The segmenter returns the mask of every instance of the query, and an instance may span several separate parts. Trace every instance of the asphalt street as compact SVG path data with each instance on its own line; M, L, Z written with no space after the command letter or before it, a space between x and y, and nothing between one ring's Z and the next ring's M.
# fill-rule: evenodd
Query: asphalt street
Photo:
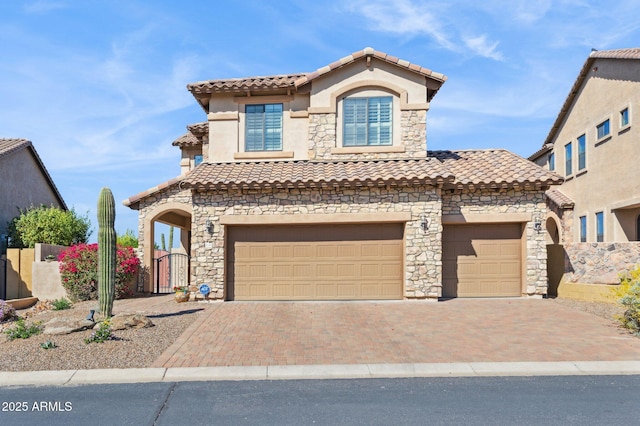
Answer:
M356 424L397 425L454 424L477 425L592 425L637 424L640 410L635 397L640 386L640 375L618 375L612 376L481 377L380 379L231 381L173 382L27 387L0 387L0 424L41 425L226 425L347 425Z

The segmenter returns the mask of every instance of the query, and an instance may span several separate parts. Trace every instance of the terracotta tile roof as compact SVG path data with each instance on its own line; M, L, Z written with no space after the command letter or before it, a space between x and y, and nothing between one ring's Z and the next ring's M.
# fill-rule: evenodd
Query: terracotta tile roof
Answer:
M439 162L428 159L415 159L413 160L399 160L327 162L299 161L201 164L185 177L182 184L183 188L205 189L264 188L262 187L292 188L352 187L439 183L452 179Z
M370 47L364 49L353 53L315 71L302 76L294 82L296 88L304 85L321 76L341 67L351 64L360 59L366 57L372 57L388 63L402 67L436 81L441 84L445 82L447 78L445 75L435 72L431 70L387 54L383 52L377 51ZM428 100L430 101L437 91L431 92Z
M601 51L595 50L590 53L589 58L617 59L640 59L640 48L627 48L623 49L607 50Z
M488 150L435 151L429 151L428 156L438 159L450 174L455 176L454 186L468 186L496 188L531 185L541 187L563 183L563 178L555 173L547 170L509 151L501 149Z
M547 190L545 194L549 200L555 204L559 207L563 209L572 209L576 203L559 190L554 188Z
M288 74L280 75L226 79L202 81L188 84L187 88L194 96L202 94L221 93L290 88L297 88L306 84L319 77L336 69L350 64L362 58L371 57L404 68L433 80L441 85L448 79L445 75L376 50L370 47L355 52L317 70L309 73ZM429 102L438 90L431 90L429 94Z
M130 197L122 202L126 206L136 209L139 202L144 199L156 193L173 186L177 184L185 176L181 176L174 178L167 181L147 190Z
M172 145L181 147L188 146L197 146L202 144L202 137L208 133L208 122L202 122L189 125L187 127L188 132L172 142Z
M595 50L591 52L583 65L558 114L543 144L543 147L548 144L553 144L553 140L581 88L589 73L594 62L598 59L640 60L640 48L629 48L627 49L622 49L599 51ZM539 157L535 155L541 152L539 151L528 158L534 160Z
M54 182L32 143L32 142L26 139L18 138L0 138L0 158L5 157L24 149L28 149L32 155L43 176L48 182L52 191L57 199L60 206L66 210L67 206L56 186Z
M174 141L172 143L173 146L177 146L181 147L186 146L197 146L201 144L201 142L193 133L189 132L188 132L183 135Z
M29 140L18 138L0 138L0 157L2 157L25 148L33 145Z
M292 161L270 162L214 163L202 163L186 175L171 180L127 199L123 204L135 209L141 200L163 189L178 184L183 188L191 188L197 190L258 189L267 187L274 188L301 188L364 187L393 185L397 186L431 184L441 184L446 188L469 186L499 188L534 186L539 188L562 183L562 177L506 150L478 150L474 151L429 151L429 158L420 159L353 161Z
M267 76L262 76L241 78L214 80L202 81L188 84L187 88L193 95L200 94L233 92L242 91L287 88L294 88L294 82L306 74L295 74Z

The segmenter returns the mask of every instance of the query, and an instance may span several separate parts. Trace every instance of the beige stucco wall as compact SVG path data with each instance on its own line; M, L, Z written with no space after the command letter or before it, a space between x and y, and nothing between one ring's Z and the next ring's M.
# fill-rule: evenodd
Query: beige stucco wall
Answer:
M427 97L429 88L435 88L435 83L418 74L372 58L369 67L364 59L316 78L309 85L301 87L300 91L252 93L246 96L235 94L213 94L209 101L209 144L206 148L209 162L259 161L270 160L304 160L309 159L328 160L337 159L342 160L396 158L424 158L426 154L426 113L429 108ZM377 96L388 95L393 97L393 145L389 147L346 148L342 146L342 123L341 101L346 96ZM244 141L246 104L283 103L283 152L245 153Z
M637 164L640 152L640 60L626 60L598 59L594 63L587 78L554 141L555 164L557 172L565 177L565 145L573 141L573 172L559 189L575 202L572 220L573 224L569 241L579 241L579 217L587 216L587 242L596 242L596 228L595 213L604 212L604 242L622 242L635 239L636 229L635 220L640 212L640 169ZM586 169L578 171L577 138L586 133ZM610 137L597 141L596 127L606 119L610 120ZM630 125L622 128L620 124L620 112L628 107ZM548 155L542 158L547 168ZM616 210L631 207L635 210Z
M211 97L209 104L210 111L208 115L209 129L209 138L207 161L213 162L257 161L255 159L270 160L286 159L291 160L307 159L306 139L308 122L306 113L309 102L309 94L276 95L269 94L262 96L256 94L249 96L235 96L231 94L217 94ZM249 104L262 104L265 103L283 103L282 152L248 153L244 156L238 156L239 153L245 153L244 137L245 127L245 106Z
M43 174L28 148L0 158L0 195L0 234L6 233L7 227L7 222L20 214L19 210L40 205L60 207L57 197L50 187L49 182Z

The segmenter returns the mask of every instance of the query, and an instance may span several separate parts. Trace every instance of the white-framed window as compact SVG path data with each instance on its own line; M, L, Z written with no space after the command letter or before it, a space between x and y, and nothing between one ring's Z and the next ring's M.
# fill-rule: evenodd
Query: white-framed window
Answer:
M583 170L586 166L586 136L583 134L577 138L578 150L578 170Z
M609 135L610 133L610 120L608 119L596 126L597 136L597 140L599 140Z
M245 106L246 123L245 128L245 149L248 152L263 151L282 151L282 144L283 104L249 104Z
M624 109L620 111L620 127L623 128L629 125L630 121L629 120L629 108L624 108Z
M572 144L571 142L565 145L565 175L569 177L572 173Z
M393 144L393 97L389 96L377 96L375 97L348 97L343 100L343 129L342 134L343 142L343 146L384 146Z

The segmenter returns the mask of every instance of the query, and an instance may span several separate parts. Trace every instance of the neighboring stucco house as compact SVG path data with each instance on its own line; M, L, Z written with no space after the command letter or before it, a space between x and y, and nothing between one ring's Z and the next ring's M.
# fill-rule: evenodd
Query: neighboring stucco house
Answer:
M564 275L564 281L587 283L618 283L618 273L640 262L640 244L631 242L640 241L640 169L637 162L640 157L640 127L636 116L640 108L640 48L590 52L541 149L528 158L549 170L555 170L565 178L563 185L548 192L549 215L546 226L551 232L551 243L565 253L564 263L559 256L556 282Z
M539 296L547 293L546 245L541 223L546 215L544 192L563 178L505 150L427 151L426 117L431 102L446 79L444 75L367 47L311 73L196 82L187 86L207 115L207 122L188 126L188 132L173 143L182 149L182 176L125 200L124 204L139 211L140 246L144 264L152 270L153 222L161 222L182 228L182 243L191 257L191 285L209 284L215 297L227 300L287 300L426 299L435 300L439 297ZM152 280L145 287L152 291Z
M43 205L59 207L66 210L67 206L64 201L31 142L24 139L18 139L0 138L0 182L3 182L0 186L0 236L6 235L8 222L20 214L20 209Z

